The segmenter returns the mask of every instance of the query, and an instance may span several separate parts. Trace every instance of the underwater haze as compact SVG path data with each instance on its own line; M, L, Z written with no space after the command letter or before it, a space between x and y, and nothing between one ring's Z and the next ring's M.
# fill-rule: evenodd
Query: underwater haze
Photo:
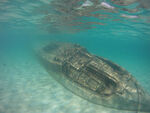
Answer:
M144 88L146 92L150 94L150 0L37 0L0 0L0 113L141 113L137 111L120 110L109 108L99 105L94 104L74 94L65 88L51 77L51 76L38 61L35 54L35 50L40 47L43 43L54 42L70 42L79 44L87 49L91 53L108 59L124 68L136 78L140 85Z

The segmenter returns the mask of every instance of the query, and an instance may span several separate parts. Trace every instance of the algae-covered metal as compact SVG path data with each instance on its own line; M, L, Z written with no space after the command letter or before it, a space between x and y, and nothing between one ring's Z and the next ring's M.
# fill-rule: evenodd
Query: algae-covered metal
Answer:
M133 76L126 71L126 70L114 63L104 58L94 55L90 53L84 48L79 45L70 43L52 43L45 45L40 48L37 54L40 61L51 75L60 83L75 94L93 103L101 105L108 107L113 108L124 110L139 111L150 112L150 100L149 96L138 83Z

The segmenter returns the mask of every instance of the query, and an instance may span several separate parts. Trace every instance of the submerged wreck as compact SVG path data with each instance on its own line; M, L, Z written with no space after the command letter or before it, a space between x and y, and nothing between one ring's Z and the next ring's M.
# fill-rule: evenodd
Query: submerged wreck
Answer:
M38 58L41 63L51 75L52 76L61 84L66 88L73 92L75 94L95 104L101 105L106 107L113 108L121 110L126 110L140 112L138 111L146 112L150 112L150 96L146 93L133 76L126 71L126 70L114 63L104 58L94 55L90 53L84 48L79 45L70 43L52 43L45 45L38 49L37 54Z

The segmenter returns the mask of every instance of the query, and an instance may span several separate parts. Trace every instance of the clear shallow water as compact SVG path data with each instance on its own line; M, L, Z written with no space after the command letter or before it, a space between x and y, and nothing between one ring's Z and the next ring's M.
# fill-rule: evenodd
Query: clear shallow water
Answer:
M120 65L129 71L140 83L150 94L150 82L149 84L150 76L150 48L149 33L150 29L149 22L149 11L147 7L144 11L138 11L133 14L137 16L138 14L139 18L121 18L120 14L127 14L127 13L120 9L118 13L109 12L107 10L102 13L111 16L104 19L100 19L99 21L104 23L106 25L95 25L95 28L89 27L91 29L86 29L85 26L81 26L83 29L78 32L74 32L74 30L68 33L66 31L60 33L59 30L64 29L61 25L56 22L58 25L58 30L54 30L53 26L46 26L52 23L49 21L43 21L43 17L49 14L50 8L48 7L49 1L43 0L38 2L32 1L22 1L16 0L12 1L4 0L0 2L1 7L0 10L0 80L0 113L46 113L116 113L133 113L135 112L124 111L120 111L99 106L91 103L75 95L64 88L54 80L51 77L38 62L34 55L33 49L39 44L46 41L61 41L78 43L85 47L92 53L109 59ZM122 7L117 4L113 4L109 0L107 3L114 5L116 7ZM68 28L68 24L62 25ZM128 15L133 15L129 11ZM115 19L122 21L112 21ZM44 12L38 10L44 10ZM113 16L113 19L109 18ZM89 23L88 26L92 26ZM142 3L144 1L139 1Z

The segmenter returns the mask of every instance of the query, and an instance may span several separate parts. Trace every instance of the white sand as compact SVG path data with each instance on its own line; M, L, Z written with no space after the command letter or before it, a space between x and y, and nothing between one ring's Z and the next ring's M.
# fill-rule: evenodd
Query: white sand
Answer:
M103 107L103 106L93 104L75 95L63 87L54 80L51 77L42 67L35 59L35 58L30 55L27 55L26 58L19 57L14 60L9 56L5 56L1 57L0 66L0 98L0 113L136 113L134 112L124 111L120 111Z

